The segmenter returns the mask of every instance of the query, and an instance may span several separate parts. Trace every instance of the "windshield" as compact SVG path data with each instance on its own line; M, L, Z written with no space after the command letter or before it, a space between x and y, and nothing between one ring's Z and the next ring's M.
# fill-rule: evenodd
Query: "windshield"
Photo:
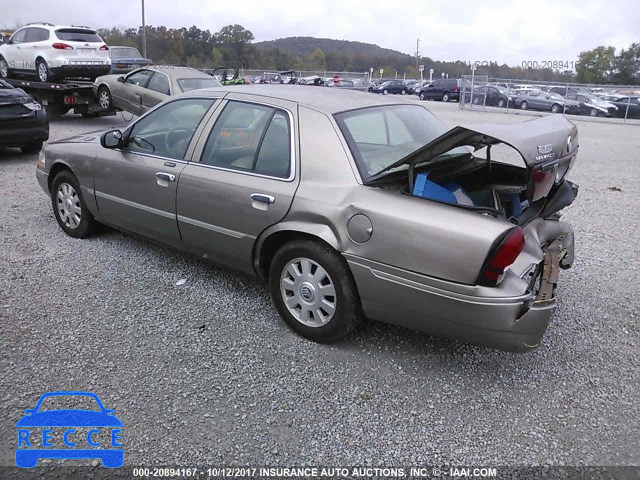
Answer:
M111 55L114 58L142 58L142 56L136 48L130 47L110 47Z
M345 137L363 178L366 181L394 163L427 144L446 131L446 127L426 109L417 105L391 105L387 106L365 108L346 112L334 115L338 124ZM459 147L449 152L449 154L469 154L469 150L463 147ZM391 172L409 168L406 164L390 170Z
M184 92L188 92L194 90L206 88L217 87L222 86L220 82L212 77L210 78L186 78L178 79L177 82L180 88Z

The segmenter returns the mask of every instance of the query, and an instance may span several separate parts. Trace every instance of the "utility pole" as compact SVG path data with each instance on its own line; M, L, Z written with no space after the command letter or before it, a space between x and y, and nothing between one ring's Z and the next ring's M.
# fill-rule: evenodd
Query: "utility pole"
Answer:
M416 50L416 68L418 71L419 65L420 54L419 51L419 45L420 39L417 39Z
M143 31L142 31L143 53L143 57L147 59L147 41L146 34L145 13L145 4L144 0L141 0L142 4L142 27Z

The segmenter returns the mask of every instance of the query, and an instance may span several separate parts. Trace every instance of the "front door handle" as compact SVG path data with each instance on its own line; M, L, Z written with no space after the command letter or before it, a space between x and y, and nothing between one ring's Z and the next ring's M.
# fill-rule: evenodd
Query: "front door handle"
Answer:
M272 204L276 201L274 196L260 193L252 193L250 196L251 200L254 201L263 203L268 204Z
M155 174L158 179L164 180L170 182L174 182L176 178L177 177L173 174L162 172L158 172Z

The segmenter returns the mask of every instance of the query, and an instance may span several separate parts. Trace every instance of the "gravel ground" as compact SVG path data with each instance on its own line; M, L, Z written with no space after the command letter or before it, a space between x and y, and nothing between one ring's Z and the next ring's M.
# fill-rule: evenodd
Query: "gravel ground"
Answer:
M353 338L333 346L317 345L294 336L279 318L264 287L255 280L108 229L87 241L68 238L57 226L48 200L35 182L35 158L12 150L0 151L0 218L2 246L0 253L0 399L0 465L12 465L17 439L15 423L44 391L81 390L96 392L124 423L125 465L405 465L409 464L508 465L640 465L638 329L638 259L640 175L640 131L638 126L579 121L581 153L570 177L582 187L577 201L564 216L576 225L576 265L561 274L558 309L540 349L521 355L493 351L373 322ZM459 111L457 104L428 103L436 114L451 126L460 122L521 122L525 116ZM51 139L124 123L121 116L85 120L66 116L52 123Z

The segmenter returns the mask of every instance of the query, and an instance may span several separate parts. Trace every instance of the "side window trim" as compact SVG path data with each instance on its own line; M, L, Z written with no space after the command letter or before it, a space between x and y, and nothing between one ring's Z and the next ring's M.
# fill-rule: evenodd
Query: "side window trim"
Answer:
M164 92L160 92L156 90L149 88L151 81L156 75L165 77L167 81L169 87L169 91L168 95L172 96L172 89L170 80L168 76L162 72L154 71L152 71L152 75L150 76L147 85L148 86L144 88L147 88L158 93L163 93L164 95Z
M283 182L291 182L295 180L297 173L297 160L298 158L295 139L296 137L295 118L290 109L279 105L242 99L227 98L226 95L221 100L208 119L204 123L204 127L195 145L190 164L201 168L205 168L229 172L237 174L253 176L270 179ZM254 104L262 106L266 106L286 113L289 127L290 173L287 178L271 176L254 172L237 169L232 169L218 166L203 164L201 160L204 153L208 137L219 120L223 111L230 102L236 102Z

